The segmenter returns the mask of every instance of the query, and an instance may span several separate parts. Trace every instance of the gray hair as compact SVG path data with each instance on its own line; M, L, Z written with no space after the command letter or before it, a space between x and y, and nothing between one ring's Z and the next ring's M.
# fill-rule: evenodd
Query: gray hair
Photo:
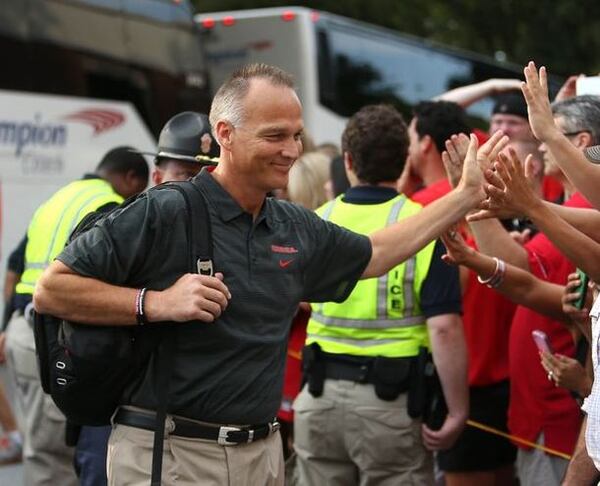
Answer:
M600 96L590 95L581 95L561 101L552 104L552 111L554 116L560 116L563 121L564 129L569 133L573 133L581 131L588 131L592 138L592 145L600 144Z
M219 120L226 120L235 127L241 126L244 117L243 104L244 99L249 89L251 80L255 78L265 79L275 86L283 86L294 89L294 82L292 76L281 69L277 67L261 63L257 63L247 65L235 71L221 86L213 98L209 116L210 123L214 131Z

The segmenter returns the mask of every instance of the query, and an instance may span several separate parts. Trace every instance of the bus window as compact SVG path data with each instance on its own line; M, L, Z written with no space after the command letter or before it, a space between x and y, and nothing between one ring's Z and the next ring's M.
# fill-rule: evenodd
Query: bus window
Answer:
M511 78L522 78L520 69L502 66L480 56L434 46L389 32L381 28L369 28L350 21L324 19L317 24L319 96L320 103L342 117L348 117L366 104L377 103L391 103L407 116L411 115L411 106L423 100L430 99L451 89L496 77ZM471 105L466 111L475 126L485 126L494 101L488 98ZM550 79L551 92L555 92L558 80Z

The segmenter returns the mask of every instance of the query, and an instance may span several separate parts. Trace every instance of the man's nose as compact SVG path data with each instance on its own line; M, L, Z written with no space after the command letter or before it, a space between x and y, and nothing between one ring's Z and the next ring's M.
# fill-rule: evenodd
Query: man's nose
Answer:
M294 160L300 156L301 150L301 142L293 137L287 139L283 148L282 153L283 156Z

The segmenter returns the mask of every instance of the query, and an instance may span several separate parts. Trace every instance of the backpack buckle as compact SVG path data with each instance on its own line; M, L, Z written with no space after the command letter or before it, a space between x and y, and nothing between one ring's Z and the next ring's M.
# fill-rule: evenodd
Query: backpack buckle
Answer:
M201 257L197 259L197 270L199 275L213 276L214 272L213 263L211 259L203 258Z

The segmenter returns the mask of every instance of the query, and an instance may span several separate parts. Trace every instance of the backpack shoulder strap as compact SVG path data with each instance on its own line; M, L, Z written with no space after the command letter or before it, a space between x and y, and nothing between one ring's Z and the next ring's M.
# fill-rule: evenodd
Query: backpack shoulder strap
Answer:
M167 183L157 187L157 189L168 188L178 191L184 198L186 205L186 227L188 231L188 251L190 272L213 276L213 245L210 218L205 197L200 188L190 180L181 182ZM159 373L157 377L157 389L167 391L161 394L157 405L153 449L151 481L151 486L160 486L161 482L165 423L169 397L169 381L174 351L175 329L170 326L163 331L164 352L158 356L159 362Z
M198 184L192 181L184 181L164 184L162 187L175 189L183 196L186 203L187 217L187 227L189 232L188 245L190 260L190 272L197 273L208 275L213 275L213 244L210 217L208 210L206 198L203 191Z

